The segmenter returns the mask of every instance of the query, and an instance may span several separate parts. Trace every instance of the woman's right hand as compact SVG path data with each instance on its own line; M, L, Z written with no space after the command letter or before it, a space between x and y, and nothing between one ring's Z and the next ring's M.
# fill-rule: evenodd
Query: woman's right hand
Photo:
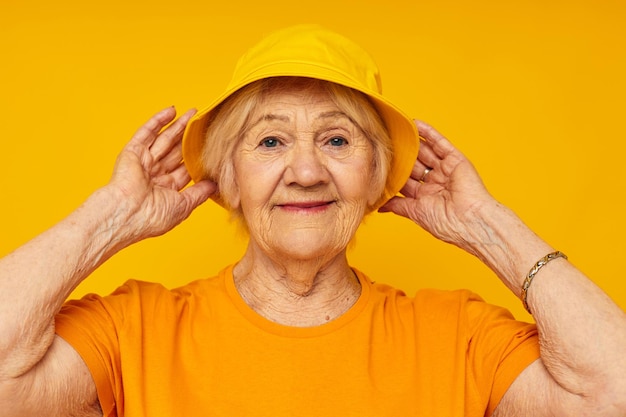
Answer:
M144 238L163 234L177 225L217 190L216 184L209 181L200 181L188 187L190 177L182 161L181 143L184 129L194 111L189 111L175 121L175 108L168 108L156 114L138 130L119 155L111 180L62 221L0 259L0 376L0 407L3 416L58 415L100 415L95 385L82 359L68 344L55 334L55 315L72 290L96 268L121 249Z
M209 198L217 189L217 185L209 180L202 181L185 188L190 181L190 177L182 161L182 135L189 120L196 111L191 109L172 123L177 113L172 106L157 113L140 127L118 156L112 177L105 189L112 193L119 208L115 224L120 227L126 245L146 238L160 235L169 231L189 216L193 210Z

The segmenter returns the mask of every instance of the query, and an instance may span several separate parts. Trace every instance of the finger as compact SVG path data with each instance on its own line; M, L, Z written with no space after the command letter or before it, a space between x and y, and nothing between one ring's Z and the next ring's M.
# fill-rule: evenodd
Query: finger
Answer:
M430 144L424 140L421 140L418 156L418 162L425 168L429 168L434 170L438 168L440 164L441 160L435 153L432 148ZM419 166L415 169L420 169L423 167ZM423 173L423 169L420 173Z
M154 115L143 125L135 132L129 144L140 144L147 147L151 146L154 141L157 137L162 128L172 121L174 119L176 112L173 106L164 109Z
M391 212L398 215L411 219L411 213L410 206L407 201L407 199L402 197L394 196L382 206L377 210L381 213Z
M181 193L188 200L191 211L203 203L210 197L217 192L218 187L216 183L209 180L202 180L184 189Z
M431 163L424 161L422 156L418 155L418 159L415 162L411 172L410 177L411 178L418 181L423 181L427 177L431 175L432 171L436 168L437 164ZM422 148L420 148L420 154L425 150Z
M171 177L177 190L180 190L188 184L192 180L185 165L181 163L180 165L169 174Z
M191 178L188 173L185 166L182 163L178 166L173 168L168 172L157 176L153 176L153 182L156 186L164 188L172 189L178 191L184 188L191 180Z
M409 178L403 187L401 188L400 193L404 196L411 198L415 198L418 193L420 187L421 189L422 183L418 180L416 180L412 178Z
M421 137L438 158L442 159L451 153L456 151L456 149L449 140L433 127L425 122L418 120L414 120Z
M190 109L185 113L164 129L163 129L149 149L154 159L158 161L160 159L165 155L169 153L173 146L182 140L183 133L191 117L195 114L196 110L194 109Z
M206 180L196 183L180 192L181 198L176 208L173 212L171 218L175 223L179 223L188 217L197 207L203 203L212 195L217 191L217 185L211 181Z
M163 155L161 159L156 161L152 167L151 166L150 174L154 177L167 174L177 168L182 162L182 142L177 142L167 154Z

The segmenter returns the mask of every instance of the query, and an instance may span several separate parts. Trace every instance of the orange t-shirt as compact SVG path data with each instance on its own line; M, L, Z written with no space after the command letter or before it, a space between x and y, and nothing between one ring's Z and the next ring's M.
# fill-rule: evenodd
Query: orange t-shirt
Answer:
M107 297L89 295L78 301L69 301L57 316L57 333L74 347L86 362L94 378L105 417L312 416L482 416L491 414L508 387L521 371L539 356L536 328L532 325L515 321L506 310L486 303L469 291L420 290L413 299L386 285L372 283L366 276L356 271L362 286L361 296L353 307L338 319L317 327L299 328L284 326L266 320L248 307L235 289L231 265L213 278L196 281L177 289L169 290L158 284L130 281Z

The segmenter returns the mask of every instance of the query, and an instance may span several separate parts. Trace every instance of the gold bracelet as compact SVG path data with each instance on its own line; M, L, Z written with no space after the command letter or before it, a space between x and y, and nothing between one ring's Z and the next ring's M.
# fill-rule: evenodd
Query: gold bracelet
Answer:
M534 277L541 268L545 265L551 261L555 259L560 258L569 259L563 252L557 251L548 254L539 260L528 273L526 277L522 286L522 290L521 295L523 304L526 310L531 314L532 314L529 307L527 302L527 298L528 290L531 284Z

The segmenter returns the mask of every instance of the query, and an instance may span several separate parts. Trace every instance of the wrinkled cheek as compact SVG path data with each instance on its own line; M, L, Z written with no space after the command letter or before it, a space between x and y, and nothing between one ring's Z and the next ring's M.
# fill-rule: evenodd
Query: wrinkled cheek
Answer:
M275 232L274 234L273 231L277 231L274 223L272 217L269 213L263 213L263 215L260 215L258 221L257 225L258 231L257 235L260 237L261 241L271 246L277 242L273 241L276 240Z
M276 229L271 214L268 210L259 210L245 215L249 230L251 235L256 241L267 249L272 246L273 241L276 240L275 233L271 233Z
M337 230L341 230L341 240L339 243L342 247L346 247L355 234L363 219L366 208L364 202L356 201L350 204L341 211L336 221L337 226Z

